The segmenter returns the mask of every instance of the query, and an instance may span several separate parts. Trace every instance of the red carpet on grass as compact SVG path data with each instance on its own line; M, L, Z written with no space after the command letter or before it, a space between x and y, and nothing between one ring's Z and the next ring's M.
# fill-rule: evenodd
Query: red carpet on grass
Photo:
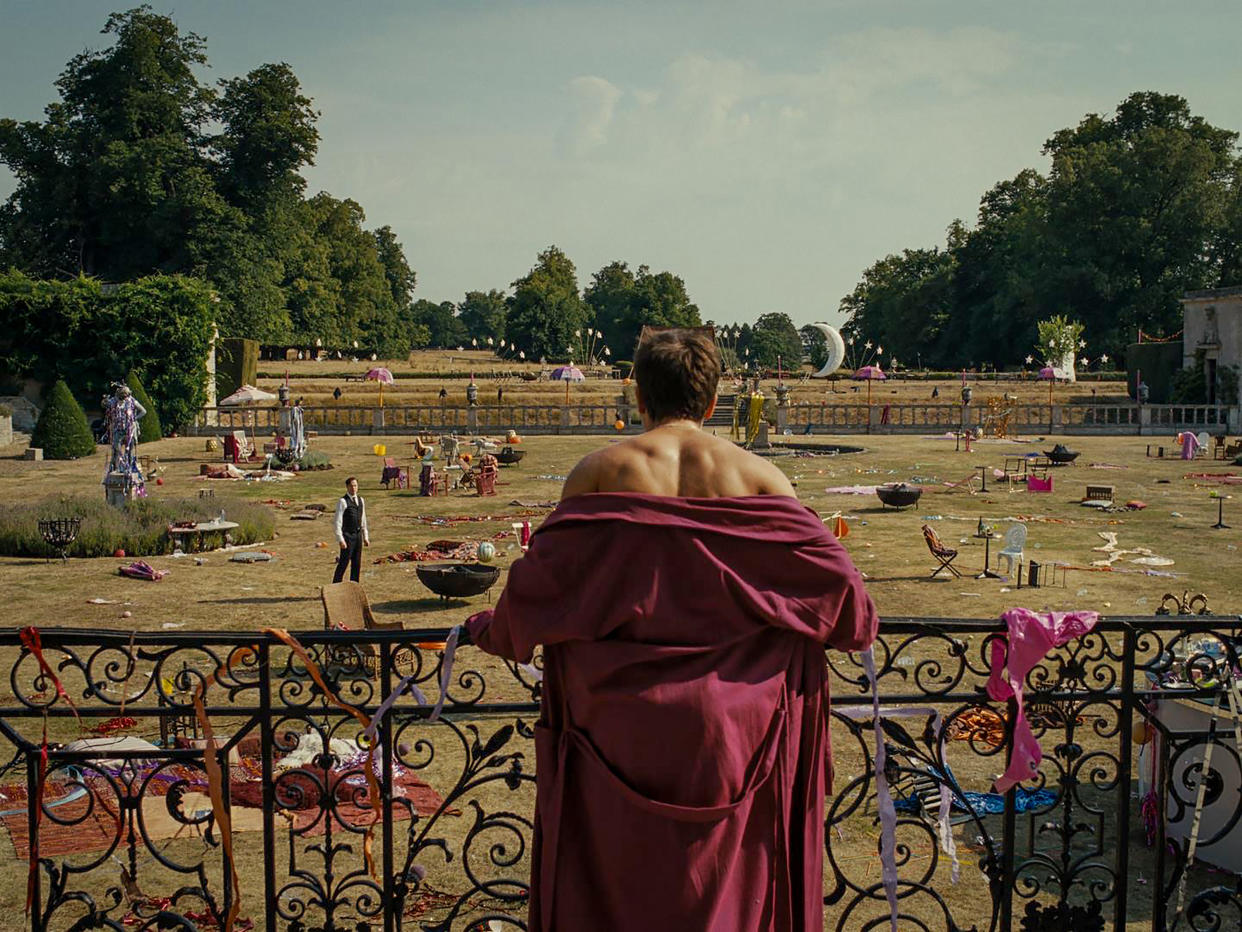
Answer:
M72 824L62 825L44 815L40 828L40 856L50 857L103 850L110 846L118 831L111 789L102 789L96 794L94 811L84 819L92 800L86 795L55 808L56 819ZM404 798L410 802L415 812L423 816L434 814L443 803L443 798L425 783L408 773L394 781L394 800ZM366 808L367 798L365 787L357 796L364 806L356 805L353 787L342 784L335 787L338 798L334 828L339 828L341 822L351 826L367 826L373 818L371 810ZM316 794L311 794L305 801L313 808L285 811L292 816L295 830L310 827L304 834L309 837L325 834L325 824ZM0 817L11 837L18 859L29 860L29 831L27 815L23 812ZM230 787L233 807L261 808L262 784L256 781L235 782ZM394 805L392 809L393 822L402 821L410 817L404 805ZM148 789L144 799L162 796L154 782ZM205 794L206 786L198 776L192 789ZM282 816L274 822L279 831L288 824ZM303 778L306 789L313 783ZM127 842L127 828L121 843ZM187 826L185 835L195 830Z

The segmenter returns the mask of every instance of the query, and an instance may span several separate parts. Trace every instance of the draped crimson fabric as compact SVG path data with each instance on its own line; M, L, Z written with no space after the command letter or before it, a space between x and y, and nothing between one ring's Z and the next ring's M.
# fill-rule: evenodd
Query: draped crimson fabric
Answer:
M872 643L879 625L875 609L849 556L816 515L788 496L693 499L599 492L564 501L533 536L529 553L514 564L497 606L468 620L469 634L481 649L523 663L543 644L542 718L536 728L537 790L530 924L532 932L575 930L821 930L824 797L828 760L828 685L824 646L856 651Z

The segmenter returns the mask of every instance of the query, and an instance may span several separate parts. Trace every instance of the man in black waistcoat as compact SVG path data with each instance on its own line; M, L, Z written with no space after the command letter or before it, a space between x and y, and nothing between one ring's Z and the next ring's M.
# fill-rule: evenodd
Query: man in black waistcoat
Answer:
M369 546L369 540L364 499L358 495L358 483L356 477L346 479L346 493L338 502L335 515L335 534L340 550L333 583L341 582L346 566L350 566L350 579L358 583L360 576L362 546Z

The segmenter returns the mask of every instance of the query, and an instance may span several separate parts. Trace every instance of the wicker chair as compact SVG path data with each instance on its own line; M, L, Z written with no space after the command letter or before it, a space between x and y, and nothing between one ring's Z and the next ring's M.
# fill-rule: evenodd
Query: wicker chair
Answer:
M326 630L358 631L363 630L405 630L401 621L381 622L375 618L364 589L359 582L343 581L322 586L321 599L324 609L324 625ZM331 659L336 663L344 666L357 665L358 659L369 674L377 675L379 663L379 652L374 644L361 644L356 649L356 654L349 648L330 648ZM404 653L409 660L408 651L403 649L394 653L393 662L395 667L399 657Z

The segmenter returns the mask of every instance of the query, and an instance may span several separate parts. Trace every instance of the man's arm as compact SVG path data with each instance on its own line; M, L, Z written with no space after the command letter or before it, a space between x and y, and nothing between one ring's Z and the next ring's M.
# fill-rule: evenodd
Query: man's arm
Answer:
M334 533L339 546L343 549L346 545L343 533L343 517L345 509L345 500L342 496L338 501L334 519Z
M365 499L359 496L361 533L362 533L364 546L369 546L369 534L366 511L366 504Z

